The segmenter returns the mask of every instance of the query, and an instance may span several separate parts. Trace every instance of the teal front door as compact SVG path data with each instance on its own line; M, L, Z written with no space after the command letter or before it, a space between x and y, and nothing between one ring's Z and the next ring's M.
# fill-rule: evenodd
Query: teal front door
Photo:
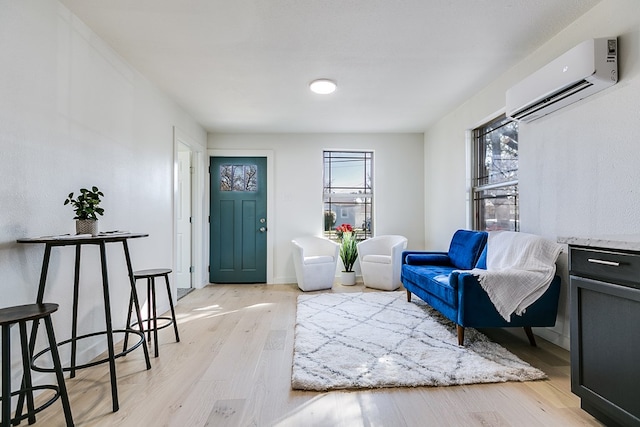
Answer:
M211 198L210 211L210 283L266 283L267 206L266 157L210 157Z

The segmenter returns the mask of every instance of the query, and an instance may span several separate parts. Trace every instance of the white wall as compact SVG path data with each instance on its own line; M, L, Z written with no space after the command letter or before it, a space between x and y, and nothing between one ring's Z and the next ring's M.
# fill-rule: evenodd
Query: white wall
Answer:
M306 235L321 235L323 230L323 202L322 197L323 149L374 150L374 181L375 201L374 234L400 234L409 237L409 248L420 249L424 247L423 159L423 138L421 134L209 134L208 148L219 150L270 150L274 153L274 210L268 214L268 231L273 234L273 267L275 283L295 283L295 274L291 254L291 239Z
M150 233L149 238L132 240L129 244L134 269L173 266L173 137L175 125L206 149L206 132L187 115L125 62L69 11L54 0L0 2L0 145L0 168L2 179L0 196L0 307L35 302L44 246L15 244L19 238L75 232L72 208L62 205L68 193L96 184L105 194L103 205L106 214L99 221L101 230L126 230ZM69 247L53 249L45 300L60 303L60 309L54 316L59 342L70 337L74 250ZM105 328L97 247L83 249L79 314L81 334ZM129 290L122 245L108 246L108 260L114 326L121 327L125 324ZM94 357L96 349L89 349L86 341L79 349L83 359Z
M640 131L640 61L640 10L637 0L604 0L537 51L428 130L425 135L426 215L427 219L426 240L428 246L445 247L452 231L465 226L466 193L465 187L469 184L460 179L466 174L465 145L465 130L473 128L504 107L504 93L508 87L580 42L594 37L617 36L619 41L619 84L540 120L520 126L519 136L521 231L542 235L554 241L560 236L583 236L610 234L638 234L640 225L640 198L638 192L640 173L637 163L640 153L638 138ZM569 344L567 259L565 251L557 265L564 279L560 313L556 327L535 331L540 335L567 348ZM445 182L447 186L443 188L436 182ZM448 206L447 212L443 212L442 206Z

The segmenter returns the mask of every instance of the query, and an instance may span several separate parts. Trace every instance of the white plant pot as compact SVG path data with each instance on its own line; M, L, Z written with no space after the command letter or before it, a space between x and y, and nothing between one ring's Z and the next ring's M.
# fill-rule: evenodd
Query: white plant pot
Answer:
M98 236L98 221L91 219L77 219L76 222L76 234L90 234L93 236Z
M356 277L355 272L351 271L352 272L347 272L343 271L342 273L341 271L341 281L342 285L350 286L355 285L356 281Z

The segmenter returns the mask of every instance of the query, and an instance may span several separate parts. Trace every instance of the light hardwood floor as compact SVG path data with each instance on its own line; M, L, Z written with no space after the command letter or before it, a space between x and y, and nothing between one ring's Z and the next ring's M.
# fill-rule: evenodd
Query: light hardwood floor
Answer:
M76 378L67 380L74 420L77 426L393 426L600 426L598 422L579 408L579 399L570 392L569 353L538 338L539 348L530 348L525 337L503 331L485 331L491 337L531 364L547 373L550 379L544 381L444 387L404 388L355 391L307 392L291 390L290 381L297 295L301 294L296 285L212 285L192 292L180 301L177 308L181 342L175 343L171 327L160 331L160 356L152 359L152 370L144 370L142 351L138 350L117 361L120 411L112 413L108 369L105 364L80 371ZM37 425L62 426L64 422L60 404L56 403L38 416ZM370 291L359 285L349 287L335 285L333 292Z

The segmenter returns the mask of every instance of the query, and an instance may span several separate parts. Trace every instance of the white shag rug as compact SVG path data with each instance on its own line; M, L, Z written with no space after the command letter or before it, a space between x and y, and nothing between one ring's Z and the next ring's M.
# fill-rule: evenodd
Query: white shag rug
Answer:
M410 303L406 301L406 291L395 292L337 293L307 294L298 296L292 375L292 389L324 391L334 389L395 387L408 386L443 386L463 384L537 380L547 378L543 372L531 366L471 327L465 329L465 347L458 346L455 325L414 295Z

